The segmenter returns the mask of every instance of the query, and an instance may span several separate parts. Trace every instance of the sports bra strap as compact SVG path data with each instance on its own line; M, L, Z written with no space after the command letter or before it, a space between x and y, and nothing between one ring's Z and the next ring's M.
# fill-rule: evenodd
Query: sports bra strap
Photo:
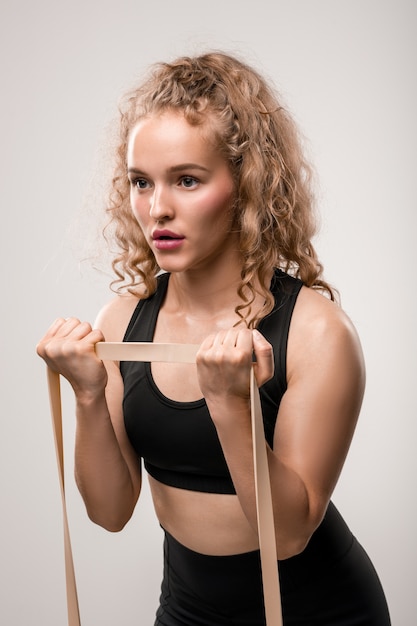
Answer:
M257 516L265 610L267 626L282 626L282 614L273 510L267 454L259 392L252 367L250 381L252 433ZM47 367L47 371L50 405L53 422L54 434L63 510L68 626L80 626L80 617L65 497L63 444L62 433L62 416L59 374ZM99 342L95 347L97 356L103 360L160 361L193 363L199 346L187 344L161 344L150 342L125 342L121 343Z

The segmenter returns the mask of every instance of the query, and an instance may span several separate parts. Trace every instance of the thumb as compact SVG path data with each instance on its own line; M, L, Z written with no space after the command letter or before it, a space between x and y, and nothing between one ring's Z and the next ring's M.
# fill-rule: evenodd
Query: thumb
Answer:
M274 359L272 346L257 329L252 331L253 341L253 347L256 358L256 362L254 365L254 370L255 376L258 386L262 385L266 382L271 379L274 373Z

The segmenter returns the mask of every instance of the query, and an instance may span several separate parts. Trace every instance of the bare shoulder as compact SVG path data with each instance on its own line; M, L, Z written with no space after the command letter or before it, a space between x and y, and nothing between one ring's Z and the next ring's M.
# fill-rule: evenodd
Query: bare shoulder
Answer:
M309 331L321 332L333 329L338 330L349 331L357 334L349 317L338 304L316 290L306 287L302 287L295 306L293 318L293 323L300 326L300 329L305 328Z
M97 315L94 326L102 331L106 341L122 341L124 334L135 309L139 301L139 298L130 294L125 294L117 296L104 305Z
M362 349L357 332L351 320L339 305L311 288L303 287L298 297L291 323L288 348L289 374L292 367L297 367L303 362L319 366L325 362L329 364L333 361L335 365L342 360L351 364L358 372L364 370Z

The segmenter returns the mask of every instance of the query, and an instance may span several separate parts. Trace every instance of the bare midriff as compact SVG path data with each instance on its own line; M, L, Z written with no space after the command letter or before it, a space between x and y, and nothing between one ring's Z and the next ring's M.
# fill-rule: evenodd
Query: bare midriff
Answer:
M150 485L156 513L159 522L164 529L183 545L196 552L209 555L220 556L249 552L259 548L257 536L249 524L242 510L236 495L205 493L181 489L163 484L149 476Z

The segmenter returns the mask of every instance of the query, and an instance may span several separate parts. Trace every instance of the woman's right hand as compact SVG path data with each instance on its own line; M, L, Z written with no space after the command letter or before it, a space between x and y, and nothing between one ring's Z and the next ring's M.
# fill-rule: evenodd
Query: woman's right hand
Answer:
M95 344L100 341L104 341L103 333L97 329L93 330L90 324L73 318L59 318L53 323L36 347L37 353L47 364L50 368L64 376L70 383L79 399L98 396L103 393L107 383L107 372L101 360L95 354Z

